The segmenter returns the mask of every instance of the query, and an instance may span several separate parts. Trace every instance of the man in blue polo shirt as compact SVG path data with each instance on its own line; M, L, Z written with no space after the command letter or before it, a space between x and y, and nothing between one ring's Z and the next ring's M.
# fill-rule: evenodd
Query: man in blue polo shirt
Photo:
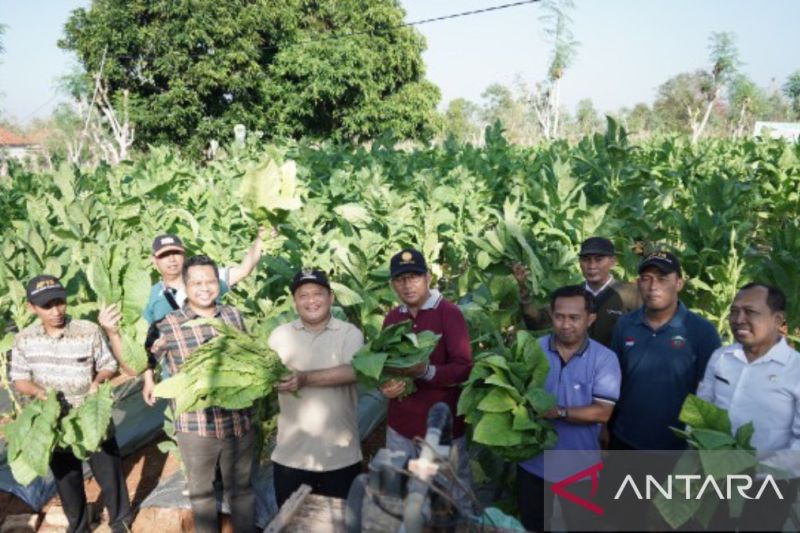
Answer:
M671 431L670 427L683 427L678 418L681 407L687 395L696 392L711 355L721 344L719 335L712 324L686 308L677 298L684 285L679 259L670 252L655 252L644 258L639 267L638 287L644 303L643 307L620 318L616 325L611 347L618 354L622 375L622 384L611 427L611 450L672 450L685 448L685 442Z
M588 328L595 319L591 294L581 285L558 288L551 296L552 333L537 340L548 359L550 367L544 388L556 397L557 404L544 418L554 419L558 440L554 450L581 450L591 452L585 457L580 457L579 462L591 465L600 459L599 437L601 426L610 418L619 393L621 375L616 355L601 344L589 338ZM544 453L518 465L517 477L519 505L523 525L529 530L542 531L553 510L553 495L549 485L575 473L557 465L549 465L545 470ZM563 514L569 531L575 531L595 529L593 514L580 506L568 503L570 512ZM589 478L570 488L572 492L588 498L591 485ZM571 468L575 466L571 455L568 460Z

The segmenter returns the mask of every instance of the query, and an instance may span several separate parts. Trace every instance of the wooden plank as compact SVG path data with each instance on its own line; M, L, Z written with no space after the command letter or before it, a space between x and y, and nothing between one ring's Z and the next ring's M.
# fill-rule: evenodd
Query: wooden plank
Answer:
M303 503L312 490L310 486L303 484L284 502L276 516L265 529L265 533L279 533L287 526L296 512L303 504Z
M294 515L284 532L307 532L312 531L316 533L343 533L345 529L344 519L346 502L342 499L311 494L307 497L302 508Z

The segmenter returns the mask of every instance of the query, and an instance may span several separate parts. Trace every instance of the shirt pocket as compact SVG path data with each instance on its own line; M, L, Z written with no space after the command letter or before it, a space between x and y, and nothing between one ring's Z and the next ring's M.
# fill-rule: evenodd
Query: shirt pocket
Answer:
M566 399L566 407L580 407L590 405L592 402L592 384L590 380L574 380L567 384L565 393Z
M731 384L731 378L723 372L716 370L712 374L713 382L713 392L716 404L723 409L729 409L731 403L734 390Z

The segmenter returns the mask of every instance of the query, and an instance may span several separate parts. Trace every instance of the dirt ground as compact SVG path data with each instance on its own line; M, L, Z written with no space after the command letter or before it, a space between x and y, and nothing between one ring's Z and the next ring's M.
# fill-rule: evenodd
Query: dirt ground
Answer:
M123 459L123 463L129 495L136 514L132 529L134 533L180 533L194 530L190 510L163 508L139 509L139 506L157 486L160 480L169 477L181 467L173 456L162 454L157 448L157 441ZM35 513L23 502L9 493L0 492L0 533L15 532L25 532L52 533L64 531L66 527L66 519L61 508L58 496L54 497L39 513ZM100 489L96 481L90 479L85 482L87 501L91 504L95 518L93 526L95 532L110 531L100 498ZM385 422L363 441L364 469L372 457L384 445L385 435ZM228 517L224 516L221 521L223 533L233 532Z
M153 443L135 452L123 460L123 466L125 473L127 485L134 509L138 511L138 506L156 487L161 479L169 476L179 469L179 463L171 456L163 454L156 447L157 443ZM58 496L56 496L38 513L39 531L63 530L61 523L63 517ZM0 492L0 531L7 531L3 527L7 517L15 515L27 515L36 514L23 502L9 493ZM100 488L94 479L88 479L85 484L87 499L92 505L99 518L103 507L100 498ZM37 523L37 519L32 519L33 523ZM27 531L34 529L29 527Z

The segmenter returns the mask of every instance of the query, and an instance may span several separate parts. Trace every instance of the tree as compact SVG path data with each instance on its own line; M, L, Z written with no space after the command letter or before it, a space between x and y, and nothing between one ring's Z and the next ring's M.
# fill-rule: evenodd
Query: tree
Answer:
M657 94L653 107L655 113L667 132L692 133L692 111L701 108L707 101L707 95L712 82L708 73L701 69L692 73L681 73L671 78L658 87Z
M736 74L740 63L738 56L738 51L735 45L735 35L729 32L711 33L709 46L712 68L706 79L706 82L700 88L705 98L704 104L696 107L687 108L692 132L692 144L696 143L701 136L708 122L713 107L717 103L724 88Z
M659 127L658 119L653 110L645 103L639 102L630 110L626 110L620 113L622 120L629 135L642 137L646 137L658 131Z
M582 136L586 135L590 135L597 131L603 127L603 123L590 98L586 98L579 101L576 108L575 123L577 129L577 133Z
M251 130L261 130L268 136L316 136L347 140L367 138L392 129L397 136L419 138L430 134L439 95L438 89L424 78L424 38L414 29L402 26L404 13L396 0L378 0L366 3L360 0L269 0L220 2L209 0L157 0L151 1L95 0L90 8L73 11L59 46L76 51L87 73L98 72L105 51L104 77L112 102L125 90L129 92L132 122L137 123L137 144L167 143L183 145L198 151L212 139L228 139L234 125L241 123Z
M481 136L481 129L478 122L479 121L480 107L476 104L463 98L457 98L450 102L444 114L444 132L446 136L452 136L459 141L463 143L479 143Z
M767 98L763 90L743 74L738 74L730 83L728 99L729 109L729 120L731 124L733 138L743 137L747 132L752 131L755 119L762 117L767 113Z
M502 123L507 140L511 143L526 145L532 144L536 139L535 126L535 120L531 115L528 108L525 104L525 83L519 78L515 81L516 87L516 92L502 84L493 84L487 87L482 94L483 105L480 115L484 127L492 125L498 121Z
M573 63L579 43L574 39L571 29L572 21L566 11L575 7L572 0L546 0L541 3L544 13L540 19L545 25L544 33L546 38L552 45L551 58L546 81L537 83L529 100L536 114L543 136L548 139L557 137L559 132L560 106L560 86L565 70Z
M783 87L784 94L791 100L792 108L797 118L800 119L800 69L791 74L787 79Z

